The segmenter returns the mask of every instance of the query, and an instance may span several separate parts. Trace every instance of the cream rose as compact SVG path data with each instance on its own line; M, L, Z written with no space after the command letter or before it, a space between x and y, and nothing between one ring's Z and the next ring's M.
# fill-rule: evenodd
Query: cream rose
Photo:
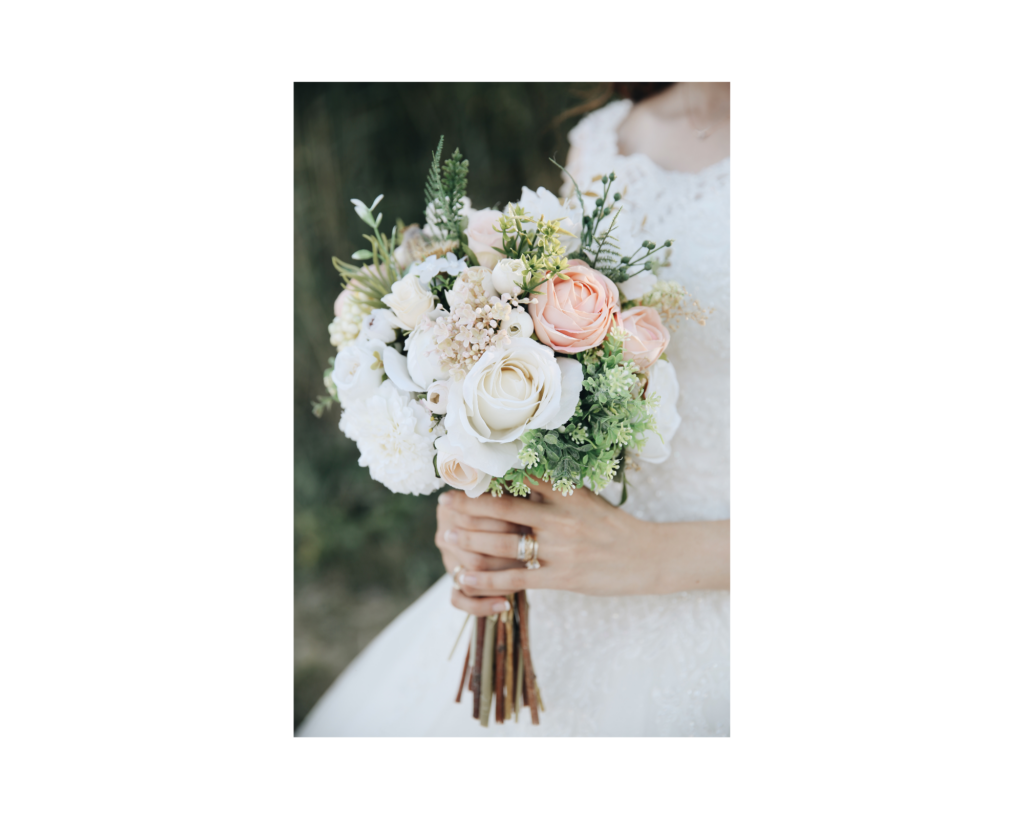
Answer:
M512 296L518 296L522 291L522 286L525 275L525 263L518 259L503 259L497 263L492 272L492 283L498 294L508 294Z
M633 360L640 370L648 370L666 350L670 339L670 334L663 324L657 310L652 307L638 306L622 313L619 320L623 328L631 334L624 343L624 360Z
M512 339L508 347L492 347L476 362L462 381L452 382L446 426L452 442L464 449L464 462L499 477L517 462L518 448L514 442L528 429L552 429L567 423L574 413L582 387L583 378L582 365L575 359L554 356L551 350L527 338Z
M529 311L534 323L534 329L540 341L559 352L572 354L599 346L604 341L619 310L619 294L614 282L577 259L563 272L568 277L566 281L555 275L535 291L536 303L530 302Z
M503 320L501 326L503 330L507 330L510 338L530 338L534 329L534 325L532 320L528 313L520 308L513 311L509 318Z
M475 254L480 265L492 270L501 259L505 258L502 250L501 233L493 229L497 226L498 220L502 214L498 211L490 209L484 209L470 212L466 233L470 250Z
M402 329L411 331L419 322L434 306L434 297L429 291L423 287L416 275L408 275L392 285L391 293L382 297L382 302L394 312Z
M433 414L442 415L447 413L450 388L448 381L436 381L427 388L426 397L422 402L424 407Z
M385 373L383 362L384 351L388 349L380 340L366 339L359 340L342 348L335 359L335 366L331 376L336 387L342 407L346 409L355 403L364 401L373 395L381 384Z
M465 491L466 495L471 498L477 498L486 491L489 486L492 476L481 470L466 463L463 459L465 453L463 449L452 442L449 436L438 438L435 443L437 451L437 470L443 481L454 488Z

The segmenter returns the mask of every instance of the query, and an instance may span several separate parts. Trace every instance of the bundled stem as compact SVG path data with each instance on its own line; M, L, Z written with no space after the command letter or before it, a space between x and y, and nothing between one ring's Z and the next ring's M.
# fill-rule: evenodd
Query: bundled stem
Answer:
M521 636L524 670L524 680L527 705L530 707L532 724L539 725L538 705L535 690L535 683L529 644L528 621L528 608L525 591L518 591L516 595L521 631Z
M495 721L499 724L504 723L504 696L506 644L506 613L502 612L499 616L496 628L495 660L494 669Z
M486 617L478 617L476 624L476 633L475 637L473 669L471 677L471 689L473 693L473 719L480 719L480 691L485 625Z
M485 620L485 632L483 644L483 650L479 718L481 726L485 727L489 724L490 711L493 689L494 659L496 624L497 615L490 615Z
M468 644L463 669L455 702L460 704L462 694L467 680L470 663L471 649L473 644L473 640L470 640Z

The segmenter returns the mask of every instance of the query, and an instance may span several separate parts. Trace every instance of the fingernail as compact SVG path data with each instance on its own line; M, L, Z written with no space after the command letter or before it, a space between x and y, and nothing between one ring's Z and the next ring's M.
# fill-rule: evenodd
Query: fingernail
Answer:
M493 605L493 612L500 612L507 611L511 608L507 600L503 600Z
M477 579L475 575L470 574L463 572L461 576L460 583L464 585L477 585Z
M439 496L438 501L439 505L449 505L452 501L451 493L445 492Z
M453 544L458 542L458 533L453 529L447 529L444 535L444 539L448 542Z

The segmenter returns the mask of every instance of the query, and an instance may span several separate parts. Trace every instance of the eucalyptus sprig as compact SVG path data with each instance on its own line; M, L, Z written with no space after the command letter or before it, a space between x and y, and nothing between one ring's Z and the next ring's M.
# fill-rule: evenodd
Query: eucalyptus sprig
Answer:
M592 210L588 215L583 193L576 181L568 171L552 159L553 163L562 170L573 184L575 194L584 213L580 249L575 255L595 269L600 271L618 284L646 270L651 271L659 261L653 258L657 252L672 246L672 240L667 240L660 245L645 240L641 247L629 255L622 255L615 233L617 219L621 209L613 206L622 200L622 193L610 191L617 177L614 172L601 176L602 190L601 195L585 194L596 196ZM610 216L611 220L607 227L602 228L603 221Z

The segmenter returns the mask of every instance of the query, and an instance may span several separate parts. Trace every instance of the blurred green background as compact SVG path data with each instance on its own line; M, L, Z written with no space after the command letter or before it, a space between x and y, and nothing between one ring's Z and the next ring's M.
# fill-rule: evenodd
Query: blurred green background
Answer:
M333 352L327 330L342 283L330 260L333 255L345 259L365 244L360 235L367 229L354 215L349 200L356 197L368 203L382 192L383 227L389 230L397 217L408 223L423 223L423 189L430 158L440 135L445 135L445 157L457 146L470 161L469 194L475 208L501 207L519 198L522 185L559 190L561 174L548 158L564 164L568 148L567 133L580 117L557 118L599 92L596 84L472 83L296 83L295 88L295 292L294 309L295 379L294 406L295 486L295 659L294 714L296 727L337 675L388 623L445 572L433 540L436 498L395 495L369 478L368 470L357 466L358 450L337 428L340 411L337 406L317 420L311 412L311 402L325 391L322 374Z

